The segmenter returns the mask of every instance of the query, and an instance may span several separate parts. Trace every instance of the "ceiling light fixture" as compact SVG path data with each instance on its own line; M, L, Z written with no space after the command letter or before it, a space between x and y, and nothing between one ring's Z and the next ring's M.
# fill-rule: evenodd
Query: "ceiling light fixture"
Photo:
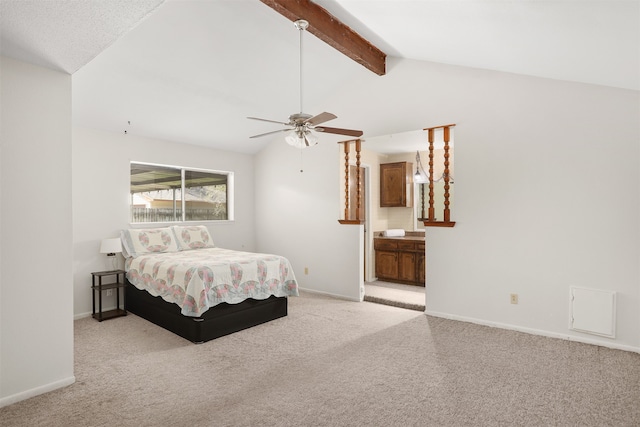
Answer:
M419 151L417 151L416 154L416 172L414 176L414 182L417 183L425 183L429 181L426 173L421 163L421 160Z
M299 149L312 146L317 144L318 140L317 136L309 130L296 129L291 131L285 138L285 141L290 145Z
M281 132L289 132L285 139L290 145L299 148L309 147L317 144L318 138L312 131L351 136L352 137L360 137L363 133L362 131L321 126L318 125L337 118L334 114L326 112L313 116L303 112L303 32L307 29L309 25L308 21L300 19L294 22L295 27L299 30L300 43L299 45L300 51L299 80L300 112L290 115L288 123L252 117L248 117L249 119L281 124L290 127L287 128L252 136L251 138L260 137Z

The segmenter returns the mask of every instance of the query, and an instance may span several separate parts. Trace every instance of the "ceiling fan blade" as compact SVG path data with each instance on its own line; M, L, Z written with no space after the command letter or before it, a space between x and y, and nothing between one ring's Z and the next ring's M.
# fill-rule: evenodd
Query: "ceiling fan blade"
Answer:
M324 112L312 117L305 121L305 122L315 126L316 125L332 120L338 118L334 114L326 112Z
M273 131L256 135L249 137L252 138L256 138L265 136L276 133L289 131L292 129L281 129L279 130Z
M349 136L358 137L363 136L363 132L359 130L353 130L337 128L327 127L315 127L314 130L320 132L345 135Z
M253 117L246 117L249 119L262 121L267 122L280 124L285 125L289 125L289 123L282 122L280 121L276 121L265 119Z

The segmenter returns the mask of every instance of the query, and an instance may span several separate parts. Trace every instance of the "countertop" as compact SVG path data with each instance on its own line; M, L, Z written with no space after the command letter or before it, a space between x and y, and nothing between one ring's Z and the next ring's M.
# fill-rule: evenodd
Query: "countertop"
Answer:
M425 241L425 237L424 233L407 232L404 237L396 236L398 237L391 236L387 237L382 235L383 232L375 232L373 237L379 239L398 240L402 240L421 241Z

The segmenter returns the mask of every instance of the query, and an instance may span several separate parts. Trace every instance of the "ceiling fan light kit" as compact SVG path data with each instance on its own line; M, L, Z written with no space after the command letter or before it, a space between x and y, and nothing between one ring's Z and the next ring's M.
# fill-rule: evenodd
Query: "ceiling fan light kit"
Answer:
M256 138L282 132L289 132L285 139L288 144L298 148L306 148L317 144L319 138L311 131L344 135L358 137L362 135L363 131L326 127L319 127L318 125L337 118L334 114L326 112L313 116L309 114L303 113L303 75L302 71L303 37L303 32L308 28L309 24L307 20L298 20L293 23L300 33L300 113L290 114L288 122L283 122L253 117L248 117L248 119L256 120L280 124L288 127L284 129L268 132L252 136L249 138Z
M294 147L299 149L312 146L317 144L318 140L317 136L308 131L304 133L295 130L285 137L285 141L290 145Z

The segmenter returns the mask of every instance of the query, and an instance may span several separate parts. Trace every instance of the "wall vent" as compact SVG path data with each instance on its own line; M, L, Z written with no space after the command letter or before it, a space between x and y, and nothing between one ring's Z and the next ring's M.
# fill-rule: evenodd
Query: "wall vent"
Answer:
M616 303L616 292L575 287L570 287L571 296L570 329L577 331L603 336L611 338L615 338Z

